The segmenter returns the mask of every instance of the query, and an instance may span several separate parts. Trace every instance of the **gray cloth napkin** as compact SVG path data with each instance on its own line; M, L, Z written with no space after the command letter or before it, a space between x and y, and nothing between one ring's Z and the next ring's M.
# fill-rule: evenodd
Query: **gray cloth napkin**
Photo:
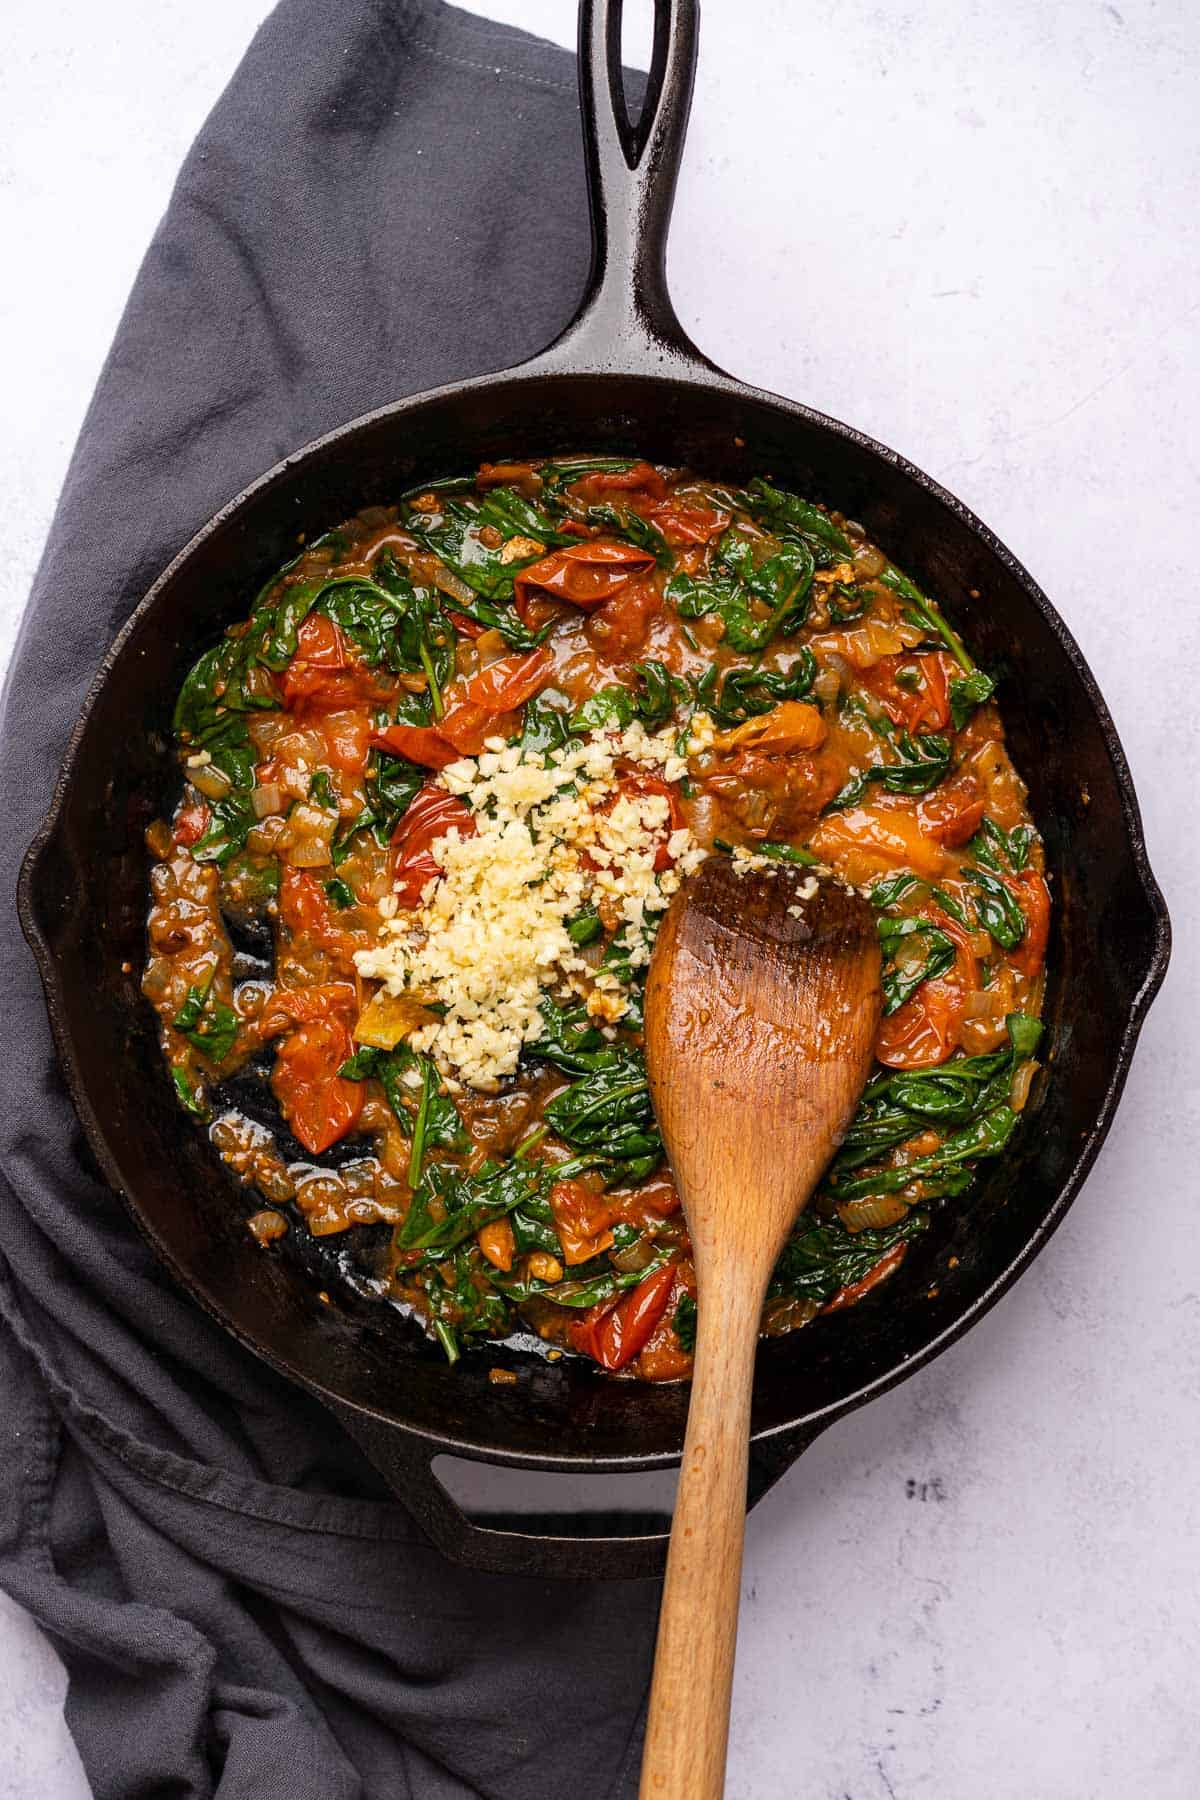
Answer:
M542 1800L632 1793L658 1584L559 1584L465 1574L434 1552L324 1411L239 1348L169 1283L92 1164L56 1067L35 968L9 904L0 923L0 988L7 1014L0 1088L0 1584L48 1630L70 1673L66 1715L97 1795L341 1800L386 1795ZM265 24L192 150L132 294L76 449L11 667L0 739L0 888L12 896L20 857L42 818L68 733L102 652L156 574L218 506L274 461L342 421L403 394L515 362L550 340L570 314L586 275L588 244L573 58L431 0L286 0Z

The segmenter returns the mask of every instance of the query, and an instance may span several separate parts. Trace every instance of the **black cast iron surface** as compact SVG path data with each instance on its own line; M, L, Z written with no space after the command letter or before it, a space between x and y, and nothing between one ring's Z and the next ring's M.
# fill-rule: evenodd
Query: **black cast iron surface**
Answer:
M723 375L692 346L674 316L663 275L666 234L696 61L697 0L659 0L644 127L630 128L621 99L617 0L582 0L580 78L596 249L592 280L578 319L552 348L520 369L416 396L343 427L279 465L215 516L155 583L108 653L73 734L46 823L25 859L19 896L22 924L39 961L56 1042L78 1114L105 1174L176 1278L247 1347L325 1399L445 1551L480 1567L575 1575L652 1574L663 1564L665 1532L593 1538L565 1525L499 1530L468 1522L431 1473L430 1458L445 1452L545 1470L618 1472L669 1467L682 1449L688 1390L609 1380L582 1361L482 1349L451 1369L415 1329L321 1270L294 1232L265 1254L245 1230L246 1209L204 1137L183 1121L158 1050L154 1014L140 997L148 864L142 835L178 779L169 747L171 702L186 671L297 542L414 484L482 460L584 451L633 453L740 484L759 472L849 513L946 607L983 665L1004 677L1000 697L1014 759L1029 781L1032 809L1045 841L1055 900L1046 1009L1048 1060L1013 1151L989 1172L964 1213L943 1212L891 1282L855 1310L762 1345L754 1388L751 1499L760 1494L822 1428L927 1362L979 1318L1039 1252L1077 1192L1110 1126L1144 1015L1167 967L1170 924L1146 857L1129 769L1105 704L1069 631L1027 572L967 509L911 464L847 426ZM516 1385L490 1385L486 1371L500 1359L518 1372Z

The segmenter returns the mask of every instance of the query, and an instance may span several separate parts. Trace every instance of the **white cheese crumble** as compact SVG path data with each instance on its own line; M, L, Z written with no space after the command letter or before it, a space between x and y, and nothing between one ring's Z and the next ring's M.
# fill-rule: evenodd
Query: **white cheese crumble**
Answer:
M636 722L620 733L593 732L560 749L540 753L489 738L480 757L460 759L442 771L436 783L464 800L475 818L474 836L452 830L429 847L441 877L429 880L416 909L380 908L385 918L376 946L355 955L357 969L395 995L416 989L432 992L446 1013L411 1035L413 1048L431 1054L448 1082L493 1092L516 1068L522 1048L542 1035L539 1001L546 990L568 988L581 995L596 1022L609 1026L624 1015L628 1004L621 981L612 969L593 968L568 935L567 923L590 902L620 938L632 969L649 962L648 929L705 854L685 827L668 832L670 805L666 794L633 792L639 770L676 784L687 771L672 730L651 734ZM654 863L665 842L674 866L655 872Z

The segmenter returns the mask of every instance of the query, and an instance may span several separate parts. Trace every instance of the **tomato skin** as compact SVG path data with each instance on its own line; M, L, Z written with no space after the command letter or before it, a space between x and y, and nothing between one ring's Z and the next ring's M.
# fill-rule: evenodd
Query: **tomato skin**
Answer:
M589 539L553 551L518 574L513 581L517 612L524 622L530 602L539 594L591 611L613 597L637 575L654 568L654 554L612 539Z
M474 836L476 831L474 816L462 800L431 784L420 790L396 826L391 839L396 894L402 906L411 908L419 904L423 889L430 880L440 878L442 871L430 852L431 844L456 828L463 838Z
M183 808L176 816L173 835L176 843L188 848L198 842L208 828L211 816L209 807L201 802Z
M587 1261L606 1250L613 1242L611 1227L613 1216L603 1196L582 1180L570 1179L554 1183L548 1195L565 1264L570 1266Z
M446 692L446 709L441 720L426 726L397 723L371 734L370 744L427 768L439 770L462 757L480 755L488 736L511 736L512 714L543 687L553 672L554 657L547 647L540 646L530 653L498 659L465 683L457 684Z
M647 773L621 776L619 784L622 791L635 795L661 795L667 799L669 811L667 830L668 837L681 828L685 822L678 795L674 787L660 777ZM674 858L670 853L667 842L663 840L656 852L653 868L655 872L661 872L674 866Z
M848 808L822 819L809 841L809 848L857 885L872 875L906 867L923 878L936 880L946 867L942 847L921 830L919 817L901 810L886 810L876 804Z
M717 736L715 743L718 749L732 749L740 746L767 756L785 756L797 752L808 752L821 748L828 736L828 728L819 709L804 701L783 701L768 712L749 719L742 724Z
M924 982L896 1012L881 1022L875 1044L875 1058L889 1068L914 1070L934 1067L946 1061L958 1044L961 1026L964 998L957 984L945 978L939 977Z
M693 500L685 502L672 497L651 509L650 516L670 546L677 548L689 545L704 545L724 531L730 522L730 512L718 510Z
M280 917L294 937L302 933L322 939L331 927L332 919L328 899L321 885L309 871L287 866L282 873L279 897Z
M296 655L281 676L282 694L286 708L324 712L351 708L384 698L390 690L371 671L363 667L336 624L322 613L308 614L299 629Z
M337 1072L355 1051L348 1022L335 1016L303 1023L279 1044L271 1077L272 1089L293 1135L309 1152L319 1155L350 1132L361 1114L365 1097L365 1083L343 1079Z
M969 841L982 823L987 798L979 781L970 773L963 773L943 783L924 798L917 808L917 816L922 833L948 848L957 848Z
M354 1014L359 1008L356 988L347 982L333 982L292 989L276 988L257 1020L259 1033L265 1039L278 1035L294 1026L324 1020L339 1013Z
M836 1292L822 1308L822 1313L835 1312L855 1304L863 1298L877 1285L893 1273L903 1261L908 1248L907 1243L903 1242L894 1246L858 1282L845 1286Z
M1017 877L1007 879L1006 884L1020 905L1026 921L1025 936L1010 956L1010 961L1020 973L1030 978L1040 973L1044 963L1048 940L1051 904L1048 888L1043 877L1036 870L1026 869Z
M650 581L639 577L622 587L618 593L606 601L594 612L587 633L609 658L627 657L640 650L644 644L651 619L663 611L662 596Z
M656 1271L616 1302L608 1302L590 1310L585 1318L572 1324L571 1335L575 1347L590 1355L608 1372L618 1371L637 1356L644 1347L664 1313L675 1282L675 1266L669 1265Z
M282 871L279 894L279 911L281 920L293 937L304 935L313 939L336 961L349 965L355 946L355 939L335 924L329 901L321 881L309 871L287 866Z
M439 770L458 760L461 753L444 737L436 726L419 726L402 723L395 723L384 729L372 732L369 741L372 746L427 768Z
M870 668L859 672L860 681L879 699L894 722L913 733L921 731L940 732L950 724L949 681L952 675L962 674L956 663L941 650L913 655L896 654L884 656ZM916 668L920 675L920 685L914 690L905 689L896 680L896 672L903 667Z
M446 615L454 629L460 636L464 636L473 640L482 635L487 628L482 624L466 615L451 609Z
M554 655L545 644L528 653L501 658L493 662L465 683L464 697L474 705L499 713L514 711L535 695L548 681L554 669Z
M665 500L667 492L665 481L654 466L642 459L623 471L595 471L584 475L570 485L570 492L587 506L599 503L615 492L626 497L637 495L657 503Z

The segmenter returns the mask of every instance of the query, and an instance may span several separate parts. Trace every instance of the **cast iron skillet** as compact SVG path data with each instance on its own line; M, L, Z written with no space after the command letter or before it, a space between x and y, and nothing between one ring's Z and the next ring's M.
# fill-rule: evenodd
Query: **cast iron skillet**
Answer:
M483 1349L452 1368L389 1308L361 1300L295 1231L266 1254L245 1229L246 1210L204 1138L182 1119L159 1054L152 1011L139 997L148 868L142 835L178 778L169 751L169 710L184 673L297 542L420 481L492 459L582 451L634 453L741 484L758 471L848 512L948 609L985 667L1006 676L1000 692L1014 758L1025 775L1056 880L1047 1010L1049 1061L1012 1154L990 1171L964 1215L943 1214L892 1282L854 1311L762 1346L754 1393L751 1501L828 1425L927 1362L984 1313L1041 1249L1077 1191L1110 1125L1144 1016L1169 959L1169 920L1147 861L1126 759L1094 680L1063 622L1022 566L964 506L909 463L846 425L728 378L695 349L678 323L664 283L665 240L690 100L697 46L698 0L658 0L646 107L636 128L626 118L619 57L620 0L582 0L579 70L594 241L592 276L578 318L552 347L520 368L405 399L335 431L277 466L224 508L183 550L139 605L105 659L72 737L48 818L25 861L18 895L23 926L40 965L57 1046L78 1113L104 1172L175 1277L242 1343L329 1404L443 1551L479 1568L581 1576L652 1574L663 1565L665 1531L605 1538L565 1529L484 1529L456 1508L429 1467L440 1452L549 1471L646 1471L675 1464L682 1446L688 1390L611 1381L572 1358L552 1365L529 1353ZM490 1385L486 1369L502 1359L519 1373L516 1385Z

